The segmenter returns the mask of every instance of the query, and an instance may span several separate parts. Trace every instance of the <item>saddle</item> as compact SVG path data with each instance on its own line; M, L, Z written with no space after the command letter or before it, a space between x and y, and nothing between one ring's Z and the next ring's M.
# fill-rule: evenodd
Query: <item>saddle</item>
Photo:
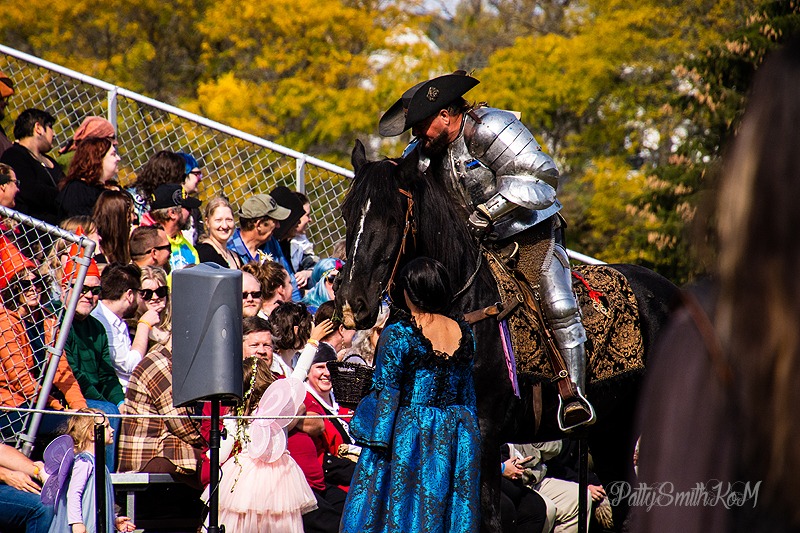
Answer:
M581 265L573 269L573 285L582 314L582 320L587 333L588 340L585 346L587 356L586 381L588 385L644 370L643 342L639 326L639 314L635 295L623 275L611 267L603 265ZM547 348L547 334L542 331L542 322L520 292L520 283L530 283L528 273L519 268L509 269L499 255L486 250L484 256L496 280L502 303L467 315L467 321L493 316L500 320L506 320L515 357L517 374L523 380L535 383L558 380L560 369L555 369ZM541 266L535 275L537 281Z

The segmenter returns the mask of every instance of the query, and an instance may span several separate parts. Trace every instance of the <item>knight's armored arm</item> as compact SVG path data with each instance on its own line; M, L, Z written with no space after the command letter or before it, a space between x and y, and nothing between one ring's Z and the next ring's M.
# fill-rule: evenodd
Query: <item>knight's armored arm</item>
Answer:
M492 108L480 108L470 112L470 118L465 125L464 135L470 153L494 173L497 181L496 193L487 201L478 207L479 211L493 221L519 207L531 210L540 210L551 206L555 201L558 182L558 171L552 158L541 150L540 146L531 133L512 113Z

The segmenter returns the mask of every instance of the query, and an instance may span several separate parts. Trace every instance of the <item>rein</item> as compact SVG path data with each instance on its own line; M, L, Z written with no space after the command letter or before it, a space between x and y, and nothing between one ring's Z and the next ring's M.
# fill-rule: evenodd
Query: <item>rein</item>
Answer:
M414 222L413 213L414 200L410 192L403 189L398 189L399 192L407 198L407 207L405 217L405 221L402 239L393 268L384 293L388 300L391 301L391 291L394 283L394 279L398 269L400 261L406 250L407 240L410 229L416 247L416 226Z

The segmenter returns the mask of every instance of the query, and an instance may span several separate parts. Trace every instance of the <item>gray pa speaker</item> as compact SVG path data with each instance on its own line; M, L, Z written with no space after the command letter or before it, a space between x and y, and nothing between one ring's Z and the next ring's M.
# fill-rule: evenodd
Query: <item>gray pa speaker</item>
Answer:
M184 406L200 400L218 399L226 403L242 398L243 390L242 349L242 275L240 271L221 267L213 263L203 263L194 267L177 270L172 273L173 357L173 406Z

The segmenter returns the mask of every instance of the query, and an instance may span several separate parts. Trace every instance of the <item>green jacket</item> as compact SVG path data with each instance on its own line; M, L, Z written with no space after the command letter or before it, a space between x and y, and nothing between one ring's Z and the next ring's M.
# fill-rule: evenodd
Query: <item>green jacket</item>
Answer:
M102 324L92 316L88 316L85 320L74 320L66 343L65 350L68 362L80 386L82 393L86 399L105 401L118 405L124 401L124 392L111 363L107 334Z

